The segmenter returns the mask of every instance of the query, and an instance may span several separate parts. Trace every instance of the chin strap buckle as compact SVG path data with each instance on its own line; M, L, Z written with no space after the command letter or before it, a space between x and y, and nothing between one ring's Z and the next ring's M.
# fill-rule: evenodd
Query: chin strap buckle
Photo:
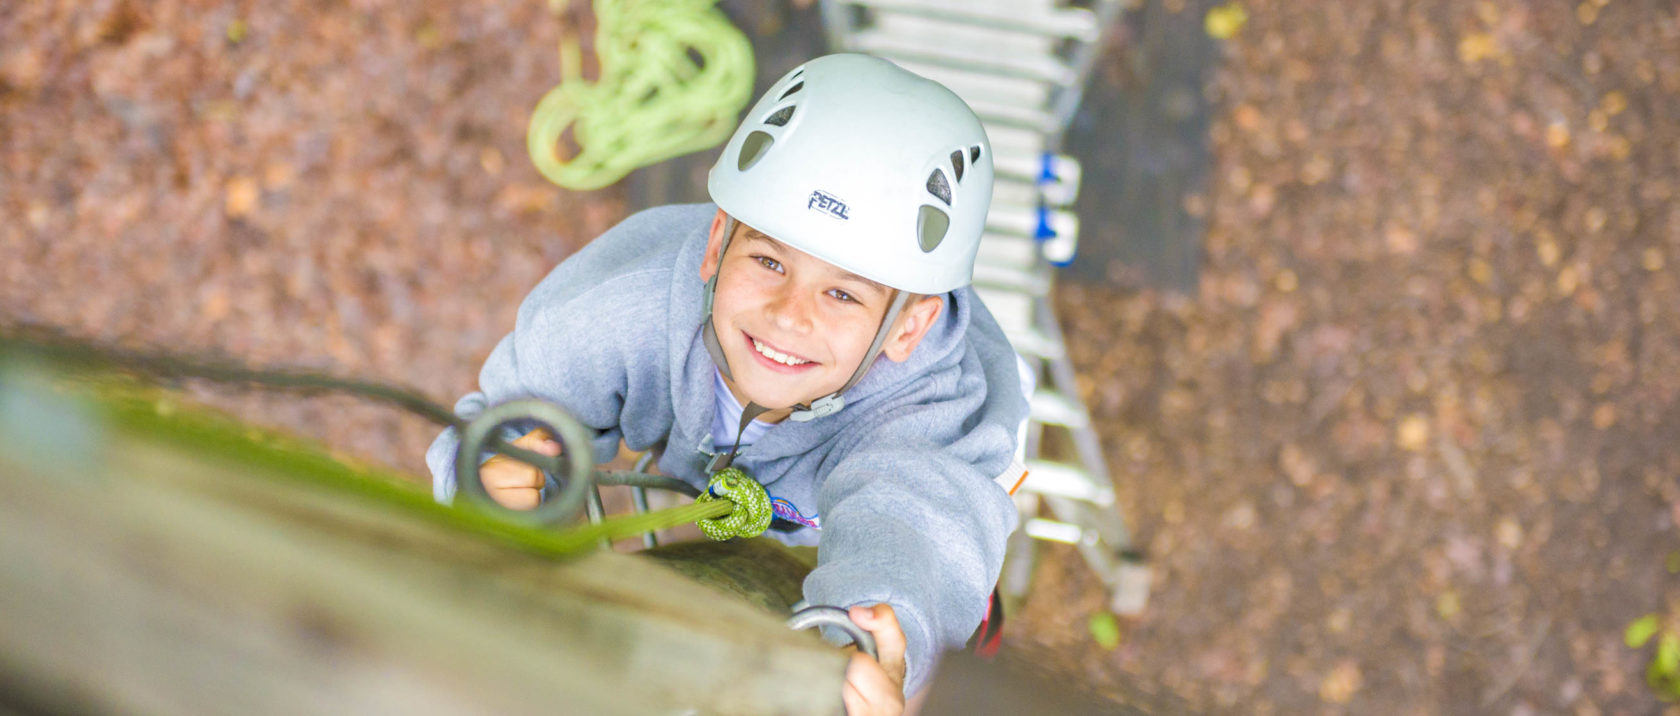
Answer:
M807 422L814 419L825 417L839 412L844 406L844 398L836 393L813 401L807 408L797 408L790 414L789 418L797 422Z

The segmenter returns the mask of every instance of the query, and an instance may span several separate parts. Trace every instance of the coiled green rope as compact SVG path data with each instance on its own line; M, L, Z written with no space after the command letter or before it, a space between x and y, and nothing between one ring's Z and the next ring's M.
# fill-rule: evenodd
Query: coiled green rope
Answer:
M603 541L611 542L695 522L705 536L716 541L759 536L767 530L773 518L773 509L768 494L758 482L737 468L728 468L713 475L706 491L701 493L692 504L643 513L606 518L598 523L578 526L555 533L553 537L563 551L588 549Z
M725 516L697 521L703 534L712 540L723 541L737 537L755 537L763 533L769 526L773 517L773 509L767 493L761 485L740 469L731 467L718 472L711 477L707 491L696 498L696 505L725 499L734 504L734 508Z
M575 36L563 37L560 50L561 82L541 99L528 124L527 145L533 164L553 183L572 190L594 190L613 183L636 168L719 144L731 134L739 111L750 98L755 73L751 44L709 0L594 0L597 27L595 50L600 74L593 83L583 79L581 49ZM569 127L576 154L561 142ZM566 0L550 0L551 9L561 10Z

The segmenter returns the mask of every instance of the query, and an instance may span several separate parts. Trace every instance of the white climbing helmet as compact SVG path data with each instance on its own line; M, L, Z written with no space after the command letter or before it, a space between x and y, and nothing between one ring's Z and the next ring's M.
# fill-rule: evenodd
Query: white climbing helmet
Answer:
M837 54L810 60L778 80L749 111L709 173L708 188L712 200L728 215L794 248L892 288L924 295L939 294L968 285L991 198L994 173L989 142L979 119L959 97L945 87L876 57L858 54Z

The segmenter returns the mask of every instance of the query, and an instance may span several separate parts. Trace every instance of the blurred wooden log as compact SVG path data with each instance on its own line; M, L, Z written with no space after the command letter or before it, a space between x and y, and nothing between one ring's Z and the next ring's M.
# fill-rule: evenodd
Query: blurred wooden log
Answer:
M760 607L774 614L790 614L795 604L803 599L803 579L815 565L815 548L789 548L767 537L748 540L678 542L658 547L642 554L702 584Z
M69 432L98 438L54 444L19 428L15 398L0 379L0 403L11 403L11 417L0 415L0 683L0 707L133 713L649 713L836 714L845 657L815 636L788 631L775 614L689 581L652 561L610 552L564 561L534 555L420 516L395 504L280 476L277 469L220 446L221 458L102 420Z

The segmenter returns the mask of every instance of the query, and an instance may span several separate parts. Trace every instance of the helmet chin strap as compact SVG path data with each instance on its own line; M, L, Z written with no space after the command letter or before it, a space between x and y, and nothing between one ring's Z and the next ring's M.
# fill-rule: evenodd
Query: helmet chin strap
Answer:
M816 399L808 405L796 405L789 418L796 421L805 422L839 412L845 404L842 394L861 380L880 354L885 341L896 319L908 301L910 294L895 289L893 299L878 328L875 337L862 360L846 383L832 394Z
M863 359L845 384L834 392L805 404L795 404L789 418L795 421L804 422L834 414L843 409L845 402L842 394L861 380L879 355L893 325L909 299L910 294L895 288L892 300ZM737 222L733 217L726 214L717 267L703 289L703 308L702 337L709 354L722 375L733 382L734 378L714 327L712 310L718 278L721 273L722 260L730 242ZM744 408L735 443L728 454L714 460L709 469L716 470L728 467L738 451L740 438L749 422L772 409L750 401Z

